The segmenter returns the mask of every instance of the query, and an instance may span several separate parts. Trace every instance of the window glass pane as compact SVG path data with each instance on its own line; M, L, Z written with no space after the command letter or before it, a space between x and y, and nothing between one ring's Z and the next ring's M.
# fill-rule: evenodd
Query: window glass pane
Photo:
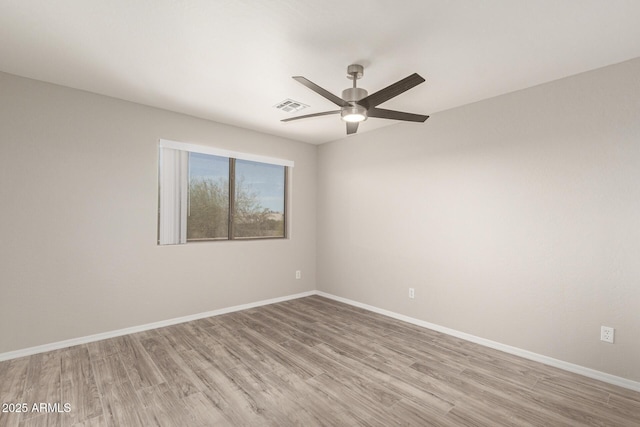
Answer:
M228 226L229 186L228 182L229 172L229 159L216 156L190 152L189 157L189 195L187 225L187 240L192 241L214 239L228 239Z
M235 168L235 193L234 238L279 237L284 237L285 209L285 167L281 166L236 159Z

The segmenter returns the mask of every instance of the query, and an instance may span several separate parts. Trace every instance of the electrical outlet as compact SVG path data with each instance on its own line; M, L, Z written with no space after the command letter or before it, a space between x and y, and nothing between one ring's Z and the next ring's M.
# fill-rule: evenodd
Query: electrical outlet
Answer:
M601 329L601 341L607 342L613 344L614 342L615 329L611 327L602 326Z
M409 288L409 297L410 299L414 299L415 297L415 292L414 288Z
M297 279L301 279L301 271L299 270L298 269L295 273L296 280Z

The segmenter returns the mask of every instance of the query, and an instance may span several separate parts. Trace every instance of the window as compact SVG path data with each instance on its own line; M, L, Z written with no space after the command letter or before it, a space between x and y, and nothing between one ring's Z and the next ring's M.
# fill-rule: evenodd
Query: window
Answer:
M222 157L192 152L189 156L189 169L187 219L187 241L223 239L228 239L229 235L229 182L230 160Z
M162 245L202 241L277 238L286 238L286 220L287 212L286 193L289 170L294 164L290 161L227 151L194 145L161 140L159 154L159 212L158 243Z
M233 204L234 209L232 229L235 238L270 237L285 237L285 191L286 167L244 160L235 160L235 196Z

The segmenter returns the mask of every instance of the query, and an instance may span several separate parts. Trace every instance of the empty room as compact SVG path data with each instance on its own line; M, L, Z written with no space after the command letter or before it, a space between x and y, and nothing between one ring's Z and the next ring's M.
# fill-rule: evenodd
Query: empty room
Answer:
M640 2L633 0L475 1L201 0L111 1L91 0L0 0L0 427L67 426L640 426Z

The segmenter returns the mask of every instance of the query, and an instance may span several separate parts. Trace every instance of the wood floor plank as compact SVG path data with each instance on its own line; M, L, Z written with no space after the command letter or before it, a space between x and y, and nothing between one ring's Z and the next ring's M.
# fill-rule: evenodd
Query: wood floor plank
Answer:
M62 427L62 418L61 414L55 413L41 413L31 417L23 419L19 425L22 427Z
M439 427L453 427L457 425L453 421L446 417L448 413L444 415L435 411L425 410L424 406L416 404L410 400L403 399L393 405L389 412L389 417L390 425L424 427L422 426Z
M465 395L459 389L456 384L450 384L444 381L428 376L422 374L415 370L402 365L397 365L394 361L375 354L367 358L362 360L362 363L371 367L371 368L395 378L403 383L408 387L412 387L435 396L440 399L453 404ZM420 396L418 394L413 397Z
M578 423L582 425L605 426L609 424L617 426L624 426L629 425L626 420L603 408L604 403L597 405L592 400L591 405L587 405L578 394L559 394L551 393L547 390L540 392L535 387L531 390L514 385L510 381L505 381L493 375L478 371L474 371L470 369L461 374L464 378L484 388L494 395L504 392L508 392L509 399L501 401L503 406L510 407L515 415L524 415L525 408L533 403L533 409L527 413L528 418L539 416L554 420L556 425L574 425Z
M62 399L60 378L61 376L61 357L62 349L50 352L37 354L30 357L25 384L23 399L30 405L42 403L60 403ZM40 412L32 411L23 415L23 419L39 416Z
M200 392L190 394L189 396L183 398L177 395L172 388L165 384L161 384L142 389L138 391L146 411L148 423L162 427L169 427L179 425L191 426L220 425L224 424L226 421L222 414L213 406L209 404Z
M572 390L565 387L558 387L548 381L540 381L531 391L532 396L536 399L542 402L548 407L558 413L571 414L572 420L580 420L586 424L595 426L612 424L618 426L636 426L640 425L640 413L631 414L624 411L620 411L607 404L605 400L601 400L588 392L584 393L582 389L576 388Z
M168 341L161 337L145 339L141 343L143 347L149 355L151 359L169 385L178 393L179 397L185 397L200 390L201 385L198 380L189 370L185 369L185 364L183 360L175 349L169 345Z
M249 367L242 367L233 370L227 373L243 391L252 397L256 406L256 411L263 415L274 425L319 425L318 421L314 421L315 415L297 404L286 395L286 392L277 387L272 383L268 381L266 375Z
M271 318L298 330L312 329L315 322L315 320L312 322L307 321L281 306L276 304L263 307L263 313Z
M529 405L526 399L521 400L513 399L513 395L528 390L526 388L510 384L493 377L484 376L475 371L466 370L458 374L426 364L417 363L411 367L446 388L454 402L455 406L450 413L466 418L474 419L472 414L464 416L465 411L470 410L482 419L482 411L493 411L495 415L510 420L504 413L511 414L519 421L525 422L530 418L537 419L540 408ZM556 423L556 425L566 425L563 423Z
M72 410L65 416L65 424L74 424L83 423L89 419L95 418L101 415L103 411L96 382L94 376L88 349L86 346L78 346L66 349L61 354L61 387L62 397L61 402L70 404Z
M209 363L218 367L223 370L233 369L243 363L240 355L237 354L221 341L213 337L221 332L208 330L213 326L204 323L198 325L186 324L184 328L180 332L179 339L174 336L164 335L170 344L180 353L195 351L204 357Z
M0 384L0 397L7 399L14 398L22 394L26 377L26 372L29 361L28 356L0 362L0 376L3 380Z
M308 384L316 389L316 393L323 394L332 401L334 405L341 408L349 416L345 421L344 425L355 425L364 424L368 422L374 424L380 424L384 425L388 408L383 408L378 405L365 394L359 394L330 375L326 373L307 380Z
M90 356L92 360L96 360L110 356L118 352L117 341L114 339L106 339L103 340L92 342L85 344L89 352Z
M556 396L565 396L563 397L574 399L586 405L604 405L609 399L609 393L594 387L585 386L579 388L575 388L575 384L562 378L554 378L542 379L536 383L534 387L536 391L552 394Z
M228 424L224 414L215 407L210 402L202 392L198 392L190 395L184 398L179 402L179 406L182 406L187 415L186 417L178 422L183 425L197 427L221 426Z
M286 341L291 340L295 340L307 346L311 347L320 343L321 341L295 328L288 323L284 322L280 319L275 318L264 312L260 312L251 314L252 318L269 328L276 330L281 334L287 338Z
M431 341L437 338L447 336L439 332L424 328L389 317L374 313L365 309L345 304L326 298L319 296L312 296L304 299L320 307L336 307L357 316L361 324L365 324L379 328L382 330L389 330L393 332L405 332L414 334L415 339Z
M333 426L346 425L345 420L351 420L352 418L346 410L338 405L325 394L320 393L305 380L286 368L282 368L264 375L266 379L285 395L290 401L304 405L305 410L313 414L315 423L306 425L326 425ZM360 420L362 425L376 425L380 424L374 420L368 419L366 420Z
M327 324L343 328L350 326L363 326L361 322L358 322L352 313L345 311L337 310L332 312L331 316L326 316L326 311L322 311L322 307L318 307L314 304L307 303L304 301L294 300L283 303L283 307L293 311L302 312L306 315L312 318L317 322L321 321ZM388 333L389 331L384 331Z
M294 351L309 362L322 368L325 373L310 379L312 381L322 376L326 380L337 381L341 386L350 390L355 394L359 394L366 395L370 402L375 402L375 407L389 407L401 399L399 395L384 385L372 379L368 376L352 372L341 360L344 356L332 351L327 346L323 352L319 348L327 345L323 344L319 345L310 349L302 347L296 343L284 343L283 345L296 350Z
M439 366L452 372L462 372L468 365L468 358L454 352L420 340L413 340L410 334L402 333L397 333L378 340L383 346L391 350L396 349L401 352L417 361Z
M256 316L251 316L247 314L243 318L243 324L245 325L245 329L248 329L258 334L276 345L289 340L291 337L280 330L283 328L275 327L256 318Z
M303 322L308 325L312 325L324 316L318 316L318 314L309 313L306 311L291 307L287 304L290 302L284 302L280 304L273 305L270 307L287 315L291 318L295 318L299 322Z
M371 337L361 334L359 330L349 329L349 326L344 327L340 325L335 325L328 322L320 321L314 324L315 330L324 332L330 336L341 337L350 337L347 341L365 352L367 356L376 352L379 348L374 340L381 337L379 336Z
M242 390L227 373L216 366L210 363L208 359L198 352L192 351L189 353L185 353L184 358L185 362L203 385L201 392L209 402L223 414L229 425L269 425L268 420L260 413L253 397Z
M59 403L71 403L72 412L0 413L0 427L40 426L85 427L122 426L312 426L491 426L542 426L563 427L586 426L640 426L640 393L534 362L319 296L311 296L77 346L0 363L0 401Z
M530 377L532 380L554 376L549 369L556 369L544 365L540 363L528 360L497 350L466 341L456 337L446 336L434 340L435 348L445 349L457 354L462 355L474 366L488 366L488 369L496 371L509 370L516 374Z
M28 356L7 361L0 362L0 403L17 403L24 402L24 391L26 386L27 374L31 359ZM22 413L9 412L0 412L0 426L14 427L18 426L22 418Z
M629 394L622 395L618 393L612 393L606 405L615 413L630 420L638 417L640 413L640 392L638 396L629 395Z
M500 411L511 415L508 419L514 419L525 424L542 425L549 422L558 427L571 427L573 422L530 399L517 399L513 397L519 395L525 396L529 388L526 384L519 385L511 381L505 380L495 373L489 373L472 369L467 369L460 374L464 384L464 389L470 392L472 396L483 396L479 398L468 398L458 400L470 408L498 407Z
M340 350L348 352L356 357L364 358L374 353L369 349L363 348L355 344L349 339L342 336L336 335L314 323L315 324L310 324L302 322L292 322L294 327L304 333L313 337L322 342L327 343ZM278 317L284 322L287 322L287 315L281 315L276 308L275 310L271 312L273 316Z
M218 316L207 318L213 327L222 327L232 332L237 329L244 327L242 323L238 318L238 313L229 313Z
M100 415L100 416L96 417L74 424L71 425L71 427L107 427L108 425L106 420L104 416Z
M471 367L476 370L480 370L491 373L507 381L530 388L534 387L537 383L541 380L536 370L530 369L524 365L509 363L501 359L493 358L491 361L486 358L470 357L467 360L467 367Z
M110 397L103 400L105 414L105 418L107 425L112 426L143 427L153 426L154 424L150 420L146 411L140 406L129 403L114 403Z
M100 400L102 404L103 414L108 425L123 425L135 427L140 426L145 426L149 424L146 413L143 409L142 403L133 385L129 380L126 370L122 362L117 353L112 353L108 356L92 360L92 366L97 386L100 393Z
M227 347L234 357L242 361L241 365L249 366L262 372L269 372L282 366L275 359L268 354L261 351L261 349L253 345L252 341L247 339L246 334L243 333L244 328L232 331L220 330L216 332L216 338L224 341Z
M489 412L485 411L486 408L478 405L473 405L466 402L453 408L447 417L453 421L455 425L460 426L479 427L477 426L496 427L534 427L537 425L520 420L517 420L500 410Z
M373 382L378 390L372 389L368 392L374 396L377 392L382 394L393 393L397 398L392 404L387 406L392 406L400 400L409 400L431 413L440 415L444 415L454 406L453 403L434 393L404 382L384 371L373 368L365 361L357 360L350 358L348 354L342 354L324 343L313 348L313 350L345 367L346 371L341 372L341 377L351 377L352 382L356 377L367 378ZM357 377L351 375L352 371ZM384 405L382 398L380 403Z
M130 336L117 337L120 358L127 372L128 377L135 388L138 389L149 387L163 383L165 379L158 368L155 364L138 339Z
M251 345L255 347L261 353L288 370L294 372L302 378L306 379L324 373L321 369L305 362L302 358L298 357L295 353L291 353L281 346L272 343L255 331L247 329L239 329L236 334L244 339Z

